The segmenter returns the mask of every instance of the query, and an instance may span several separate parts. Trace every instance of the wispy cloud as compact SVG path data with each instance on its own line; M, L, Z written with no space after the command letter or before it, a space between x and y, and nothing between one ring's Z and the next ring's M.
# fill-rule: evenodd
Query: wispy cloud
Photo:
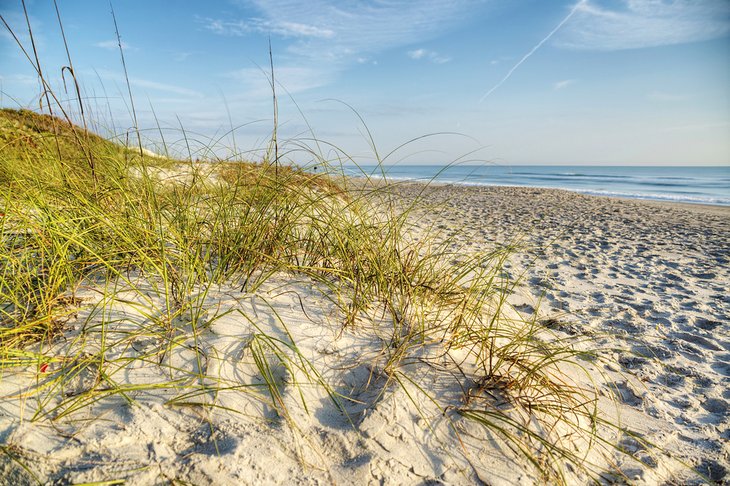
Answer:
M172 57L174 61L179 62L183 62L187 60L189 58L194 55L194 52L189 52L175 51L177 52L173 52Z
M567 87L576 83L576 80L572 79L568 79L564 80L558 81L553 84L553 89L557 91L560 90L567 88Z
M378 61L369 57L365 56L361 56L356 59L357 64L365 64L378 65Z
M259 15L255 18L219 20L205 19L207 29L222 35L242 35L252 32L265 32L295 39L288 47L289 52L314 61L339 62L355 62L366 55L423 41L458 24L460 20L474 15L475 10L488 3L483 0L422 0L418 2L407 0L370 0L354 2L343 2L335 0L311 0L307 2L297 2L289 0L245 0L246 5L254 5Z
M692 124L678 125L666 127L661 131L668 132L689 132L702 131L715 130L719 129L726 130L730 126L730 122L724 121L719 122L697 123Z
M421 59L426 56L427 51L424 49L418 49L416 50L412 50L407 53L409 57L416 60Z
M148 89L161 92L196 98L202 98L203 94L197 91L187 88L175 85L155 81L136 77L130 77L129 81L132 86L137 88ZM102 79L125 84L126 80L122 74L106 70L96 70L95 73Z
M241 12L255 10L255 15L240 18L214 19L198 19L206 29L218 35L241 36L252 34L269 34L281 37L285 43L285 50L277 53L276 79L292 93L316 88L332 82L350 65L371 63L377 65L376 57L378 53L423 42L455 26L493 0L423 0L416 2L409 0L363 0L355 2L342 2L338 0L312 0L305 2L286 0L233 0L244 6ZM270 89L257 68L237 70L232 75L246 80L257 79L249 88L262 94ZM423 58L436 63L448 62L448 58L435 53L427 55Z
M12 31L12 33L7 30L4 24L0 23L0 39L4 39L15 45L16 42L15 37L24 45L30 45L30 40L25 17L22 11L13 11L3 10L11 2L0 2L0 12ZM44 24L35 16L31 13L29 17L33 32L34 40L38 49L46 45L44 33Z
M653 91L647 94L647 98L652 101L661 102L678 102L690 100L691 96L685 94L671 93L660 91Z
M119 50L119 42L115 40L107 40L105 41L101 41L94 44L96 48L97 47L109 50ZM123 50L137 50L127 43L121 40L121 46Z
M623 0L619 1L591 0L579 5L574 17L555 40L556 45L567 48L585 50L603 50L607 51L672 45L707 40L727 36L730 32L730 3L726 0Z
M26 85L35 85L39 84L39 77L22 74L11 74L9 75L0 75L0 82L5 82L13 84Z
M327 39L333 37L335 34L333 30L299 22L276 20L270 20L259 18L253 18L242 20L227 20L219 19L205 18L198 20L203 24L204 28L220 35L233 36L244 36L254 33L273 34L285 37L312 38L320 38Z
M275 73L276 84L284 87L291 95L326 85L332 80L332 73L315 68L292 66L277 66ZM242 92L252 99L268 99L271 93L271 89L267 73L257 68L244 68L228 72L226 76L235 80L243 86Z
M130 83L134 86L159 91L198 98L203 97L202 93L194 90L170 84L137 78L130 78Z
M427 60L433 63L438 64L443 64L449 62L451 58L443 56L436 52L421 48L413 50L407 52L408 57L415 60Z

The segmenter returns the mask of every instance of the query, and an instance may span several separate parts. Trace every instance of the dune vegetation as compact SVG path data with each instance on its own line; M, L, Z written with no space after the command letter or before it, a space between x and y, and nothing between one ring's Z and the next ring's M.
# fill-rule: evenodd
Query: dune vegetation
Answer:
M356 428L358 414L372 406L394 385L417 391L421 398L408 394L416 411L424 396L450 423L451 430L458 436L457 422L466 420L487 429L546 478L564 479L565 465L593 476L599 471L574 446L576 434L587 444L597 439L596 391L573 385L562 370L568 365L581 370L579 358L591 358L560 340L545 340L545 330L533 319L521 319L505 302L514 285L500 268L511 249L502 249L482 254L463 254L451 239L438 242L428 230L410 231L409 209L398 205L387 184L362 181L346 189L337 179L265 160L261 162L197 162L155 157L107 141L59 119L26 111L0 111L0 183L2 239L0 273L0 350L4 375L14 368L29 371L37 377L16 399L35 402L30 419L58 421L96 403L120 397L132 404L140 394L165 392L168 405L183 403L214 413L217 407L232 410L215 397L236 391L260 402L296 429L296 416L283 396L285 387L317 387ZM252 296L268 280L282 277L313 282L334 313L328 316L341 327L338 331L373 332L381 349L352 356L347 368L369 367L365 388L373 387L369 403L362 401L363 388L347 393L302 351L282 320L278 324L284 333L273 334L252 315L244 315L256 332L240 336L259 381L252 384L208 372L209 353L202 345L215 322L238 310L214 303L224 286ZM440 369L461 394L436 394L411 371L415 361ZM155 378L130 379L125 372L140 366L157 368ZM22 462L22 444L5 444L3 451ZM114 309L121 303L133 306L135 319L126 317ZM182 352L192 356L183 365L174 357ZM305 392L297 406L308 408Z
M388 396L397 396L426 433L457 447L454 452L474 468L463 477L485 479L486 464L472 456L488 443L538 481L552 482L595 481L616 476L607 455L620 450L601 436L601 428L616 429L598 413L598 394L586 365L599 358L569 338L555 336L533 317L523 318L506 303L517 282L502 269L513 248L504 247L473 254L460 250L458 237L440 238L435 228L414 227L413 206L402 205L392 184L365 178L355 181L282 163L275 134L262 160L176 159L103 139L66 119L24 110L0 110L0 385L5 403L16 403L23 422L50 423L73 439L79 433L75 427L93 422L99 406L134 407L158 398L164 407L191 409L207 424L217 454L226 448L215 440L219 416L241 415L275 429L284 426L308 445L308 419L325 405L342 425L356 432ZM3 435L0 449L18 475L42 482L65 475L62 463L43 466L11 433ZM336 366L322 357L335 353L310 342L317 325L325 328L330 343L344 342ZM132 473L106 465L97 481L125 480ZM340 163L311 152L319 168L333 167ZM272 296L290 298L289 314L284 315ZM316 462L301 448L298 459L316 471Z

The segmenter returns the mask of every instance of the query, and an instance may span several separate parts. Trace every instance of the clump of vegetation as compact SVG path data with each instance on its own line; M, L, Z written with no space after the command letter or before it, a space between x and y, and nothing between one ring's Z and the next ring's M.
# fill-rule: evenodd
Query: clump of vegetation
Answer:
M208 409L225 408L219 397L233 389L265 405L264 418L285 421L297 429L297 413L283 391L288 385L300 388L301 406L307 409L306 386L322 389L355 428L352 404L363 405L364 395L374 402L390 387L401 387L418 410L423 399L437 407L458 436L460 419L482 426L535 468L544 480L566 481L573 470L597 479L603 465L590 463L584 451L576 451L574 436L586 447L598 442L596 391L573 386L562 371L566 367L582 370L571 343L545 339L544 328L511 312L505 300L514 287L501 270L507 250L466 255L426 233L408 237L410 208L401 206L386 184L345 188L332 177L281 164L274 150L260 162L196 162L151 156L140 149L113 144L65 120L24 110L2 109L0 119L0 364L7 369L33 369L48 374L23 393L36 399L32 420L61 420L104 400L119 398L132 404L139 393L165 389L175 392L167 403ZM280 319L281 334L270 335L254 315L210 302L215 290L226 286L248 295L282 274L313 281L334 309L342 330L376 331L384 344L377 356L353 357L352 370L366 364L381 393L371 394L339 388L298 347L292 328ZM256 331L239 339L259 382L243 382L213 369L214 357L201 343L214 322L235 311ZM409 369L415 361L450 369L443 375L462 390L458 398L438 396ZM120 376L140 365L158 370L157 378L136 382ZM132 306L143 320L129 320L114 311L119 302ZM83 302L89 292L101 295L91 305ZM14 446L6 445L16 461L23 456ZM313 153L322 168L330 162Z
M62 370L36 390L44 406L39 407L35 417L60 418L107 397L160 386L177 389L183 397L236 385L207 378L202 351L192 344L196 365L186 371L164 359L182 345L180 333L197 336L217 315L203 319L205 298L215 286L228 285L252 293L272 276L283 273L305 276L329 289L326 294L338 310L343 329L386 318L391 326L380 372L388 383L418 382L404 368L424 346L439 342L444 352L458 349L466 353L460 366L464 389L462 403L440 403L441 408L456 407L458 414L504 436L517 452L551 477L561 477L560 461L582 461L547 433L559 422L574 423L571 417L592 417L593 398L561 379L558 364L573 357L563 346L550 346L538 338L536 324L505 317L503 305L511 284L498 276L505 253L464 256L430 241L428 237L404 239L408 216L384 193L345 191L329 178L288 167L274 171L273 163L193 163L150 158L92 136L76 139L67 132L79 129L26 111L1 111L5 149L0 157L0 187L2 240L0 266L0 357L4 367L51 365ZM339 394L300 353L293 338L284 343L261 330L250 340L251 354L264 382L254 394L284 417L291 415L281 395L282 377L276 367L303 369L312 383L325 388L339 407L350 398ZM78 289L99 288L105 302L140 300L155 329L143 325L113 339L116 317L98 311L92 328L110 338L87 349L80 339L60 355L58 343L68 333L65 326L79 311ZM135 364L135 359L168 369L168 378L152 384L120 385L114 375ZM121 357L117 349L144 338L156 339L156 360L143 352ZM92 140L97 162L94 178L74 148L78 140ZM524 412L520 417L496 404L489 392L496 390ZM68 385L93 369L84 386ZM538 431L528 424L537 416L545 421ZM54 137L63 149L59 159ZM445 264L458 256L461 264ZM157 298L149 299L150 286Z

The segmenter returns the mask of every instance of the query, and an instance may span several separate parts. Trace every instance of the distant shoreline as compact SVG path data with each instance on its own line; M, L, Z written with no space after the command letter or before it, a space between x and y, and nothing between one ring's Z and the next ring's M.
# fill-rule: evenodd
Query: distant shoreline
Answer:
M551 191L559 191L574 195L627 202L631 202L668 207L675 207L680 209L699 210L717 214L730 216L730 204L713 204L702 202L689 202L636 197L624 197L612 195L606 195L587 193L574 190L554 187L537 187L533 186L473 184L457 182L436 181L426 181L414 179L408 179L390 178L384 179L380 176L369 176L371 181L383 181L396 186L403 185L410 185L434 187L442 187L486 189L501 189ZM347 176L347 179L354 181L366 181L366 176Z
M482 187L518 187L565 190L579 194L602 197L696 205L730 207L730 167L671 167L577 166L531 166L463 165L444 166L426 165L379 166L364 165L359 168L345 167L341 169L347 176L368 177L374 180L385 178L394 183L407 182Z

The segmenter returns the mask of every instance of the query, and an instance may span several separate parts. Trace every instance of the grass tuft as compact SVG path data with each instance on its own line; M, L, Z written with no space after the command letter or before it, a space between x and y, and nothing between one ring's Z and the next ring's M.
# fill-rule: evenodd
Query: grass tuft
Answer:
M516 285L501 271L512 249L469 255L458 249L458 238L439 240L433 228L418 232L413 226L413 211L419 202L404 206L393 183L345 180L281 163L286 145L276 138L276 124L268 155L261 161L197 162L145 155L140 136L134 149L106 140L66 120L25 110L1 109L0 118L0 361L4 374L35 377L28 386L10 397L29 409L30 420L59 424L83 422L98 404L137 406L154 394L163 395L167 406L190 408L201 416L213 434L216 413L253 415L274 426L285 423L304 438L303 423L316 407L316 396L324 396L352 428L361 426L366 412L399 392L436 435L443 420L469 456L464 425L482 427L543 481L568 483L577 473L596 481L608 466L590 461L586 450L605 445L599 433L596 389L574 385L565 368L589 375L574 341L546 338L546 329L535 320L521 319L506 302ZM362 355L349 355L341 367L354 377L364 375L364 383L342 384L332 374L333 368L300 346L304 328L328 319L337 323L336 336L367 336L369 344ZM291 324L275 303L290 294L291 306L300 308L307 321ZM350 158L341 153L329 161L297 140L292 143L326 169ZM19 448L7 440L0 451L34 475ZM458 393L434 393L418 365L427 366L429 378ZM305 282L317 291L308 293L282 286L281 279ZM321 314L310 317L312 295L317 295ZM276 102L272 56L271 86ZM234 321L236 332L223 332ZM270 323L257 314L264 311Z

